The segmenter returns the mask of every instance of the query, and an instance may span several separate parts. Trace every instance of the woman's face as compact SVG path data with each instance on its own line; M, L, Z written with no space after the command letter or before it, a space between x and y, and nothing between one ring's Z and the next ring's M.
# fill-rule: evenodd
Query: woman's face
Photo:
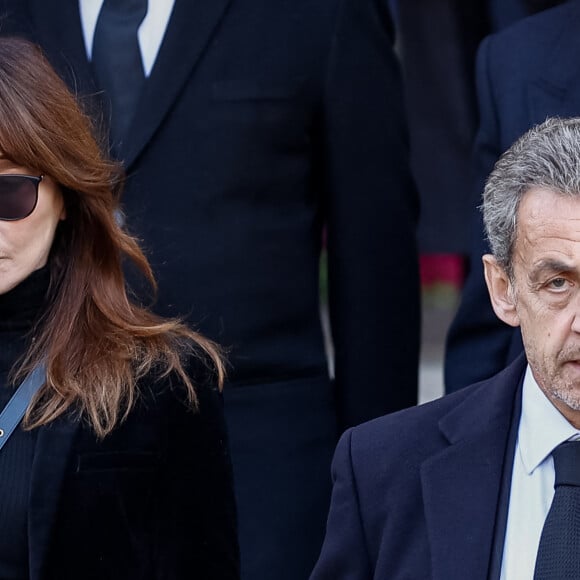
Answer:
M34 211L26 217L15 221L8 221L0 220L0 295L8 292L29 276L34 271L41 268L46 264L59 220L65 219L65 212L63 199L58 187L49 177L45 176L39 184L38 193L38 200ZM18 166L4 157L0 157L0 176L10 174L39 175L29 168Z

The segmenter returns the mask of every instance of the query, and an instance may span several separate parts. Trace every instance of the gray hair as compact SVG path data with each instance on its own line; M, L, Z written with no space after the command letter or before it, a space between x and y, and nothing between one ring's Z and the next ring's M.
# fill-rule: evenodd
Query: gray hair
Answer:
M517 214L520 202L524 194L532 188L546 189L565 196L580 197L580 118L561 119L557 118L549 118L543 123L534 127L517 140L499 159L489 177L484 188L482 209L486 233L492 252L499 264L511 275L512 271L512 255L517 233Z

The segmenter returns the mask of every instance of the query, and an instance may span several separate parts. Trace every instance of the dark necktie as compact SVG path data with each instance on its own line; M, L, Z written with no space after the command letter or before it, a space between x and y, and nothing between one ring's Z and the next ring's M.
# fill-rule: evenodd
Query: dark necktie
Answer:
M562 443L552 453L555 471L555 492L552 504L542 530L535 568L534 580L580 580L580 441Z
M138 29L147 12L148 0L104 0L96 25L93 44L92 59L94 72L99 86L105 93L111 105L110 118L110 140L112 145L118 145L126 135L140 95L145 79L137 35Z

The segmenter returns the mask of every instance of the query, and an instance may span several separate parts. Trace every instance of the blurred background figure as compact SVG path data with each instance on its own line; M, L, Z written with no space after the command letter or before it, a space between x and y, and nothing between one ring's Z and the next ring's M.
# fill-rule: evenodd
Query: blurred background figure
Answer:
M413 173L421 196L421 217L419 225L420 262L424 307L421 389L423 400L440 395L443 382L441 367L444 336L456 311L462 287L466 284L464 302L449 336L446 385L451 390L491 375L498 369L497 352L485 355L485 349L474 346L481 340L485 346L487 331L502 333L502 325L492 313L483 283L480 259L484 246L480 216L474 216L480 198L483 180L493 164L483 170L473 160L473 149L480 117L475 80L476 54L481 41L488 35L509 27L526 17L561 4L563 0L477 0L467 3L455 0L389 0L397 27L397 44L404 71L406 105L409 119ZM527 59L514 47L507 58L517 66L518 59ZM530 126L525 122L512 139L525 131ZM544 41L537 40L538 49L547 46ZM512 358L503 353L501 364ZM476 298L473 287L479 288Z
M460 0L400 0L397 5L400 53L404 69L406 104L409 116L412 168L421 197L421 216L419 232L420 249L423 254L447 254L466 255L469 247L469 224L466 219L471 207L469 198L465 194L471 185L469 163L477 121L474 82L474 60L478 44L490 29L485 0L477 0L467 3Z
M468 255L470 246L472 199L465 193L472 189L471 155L478 122L478 116L475 86L475 57L480 42L487 35L512 24L525 16L561 3L557 0L474 0L468 3L458 0L390 0L396 18L400 53L404 72L406 104L409 116L412 167L421 197L421 217L419 229L420 250L424 254L447 254Z
M416 403L419 330L419 290L415 233L417 202L408 167L407 139L398 67L392 49L392 25L383 0L196 0L104 0L4 0L3 32L27 34L44 48L53 64L106 130L113 154L124 163L128 176L121 209L128 228L143 240L159 282L158 313L187 316L189 322L228 348L231 365L225 399L238 501L243 579L248 580L296 580L308 577L322 541L330 491L329 464L337 436L345 427ZM323 227L327 231L329 320L335 356L335 379L330 381L320 318L319 273Z
M421 214L418 231L421 279L424 301L423 359L427 367L440 368L443 334L455 308L464 279L464 260L469 248L470 216L470 198L465 193L471 186L470 158L477 121L474 82L474 61L478 44L489 30L488 6L484 0L393 0L397 20L399 49L404 71L406 105L409 119L412 171L420 194ZM440 370L427 380L422 372L422 383L443 383ZM429 386L429 397L438 392Z
M526 130L550 116L576 116L580 114L579 69L576 62L576 55L580 45L577 33L580 16L580 1L573 0L561 6L530 17L487 39L480 47L477 70L477 81L480 123L474 150L474 192L471 203L473 236L470 267L459 309L449 332L445 365L445 383L447 391L453 391L472 383L492 376L514 359L522 350L520 332L499 321L493 313L485 285L481 256L489 251L478 206L485 181L499 156ZM534 8L539 8L541 3L534 3Z
M214 344L174 319L164 319L130 301L121 263L132 262L152 284L151 270L136 240L120 228L114 216L122 181L121 167L103 156L91 132L90 121L36 47L20 39L1 39L0 44L0 395L2 447L0 451L0 513L10 532L0 539L0 577L4 579L123 580L140 578L185 580L196 576L205 580L238 580L239 568L234 493L222 406L217 389L223 385L223 363ZM24 424L17 426L25 411Z

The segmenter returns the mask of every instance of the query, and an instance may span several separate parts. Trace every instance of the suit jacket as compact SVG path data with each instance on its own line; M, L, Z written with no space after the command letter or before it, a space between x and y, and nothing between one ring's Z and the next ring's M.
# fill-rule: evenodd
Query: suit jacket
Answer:
M499 156L520 136L533 125L540 123L550 116L570 117L580 115L580 70L577 59L580 49L580 39L577 33L580 25L580 1L574 0L556 8L526 19L516 25L483 41L478 57L477 79L480 115L480 126L475 146L476 194L471 202L474 209L471 265L464 289L460 306L449 332L445 365L446 390L453 391L479 380L490 377L503 368L522 351L520 332L500 322L492 311L483 275L482 255L490 250L484 238L481 214L477 208L485 181Z
M326 537L319 560L310 580L365 580L378 579L487 580L493 553L496 548L495 531L502 486L506 485L503 474L511 475L513 447L508 446L516 397L525 371L526 361L523 355L508 368L493 378L428 404L378 419L347 431L339 442L333 463L333 491Z
M230 349L232 384L265 383L280 378L327 374L319 317L318 268L323 223L328 227L332 327L337 351L337 375L343 420L351 425L379 412L411 404L416 400L417 280L414 234L417 206L407 167L407 146L399 76L391 45L389 14L379 1L325 0L273 3L266 0L203 0L195 3L177 0L166 35L136 111L128 137L116 153L127 168L128 178L123 198L128 227L142 237L160 284L157 309L165 314L181 314ZM70 86L84 99L99 93L85 52L77 0L57 0L49 4L40 0L17 1L13 11L22 15L27 4L33 35ZM373 387L380 375L398 388ZM87 101L99 120L101 102ZM392 274L406 283L392 284ZM11 32L9 19L3 32Z
M29 567L31 580L171 579L234 580L240 577L233 489L221 402L214 390L202 385L198 388L200 410L195 414L185 406L180 385L165 381L144 380L140 386L141 397L128 419L103 440L98 440L88 425L71 414L39 429L33 463L29 507Z

